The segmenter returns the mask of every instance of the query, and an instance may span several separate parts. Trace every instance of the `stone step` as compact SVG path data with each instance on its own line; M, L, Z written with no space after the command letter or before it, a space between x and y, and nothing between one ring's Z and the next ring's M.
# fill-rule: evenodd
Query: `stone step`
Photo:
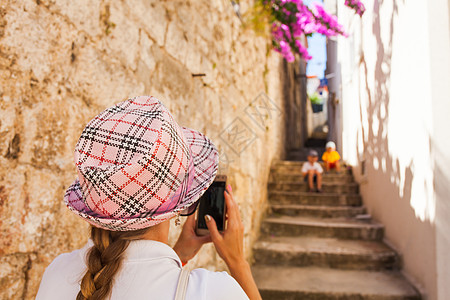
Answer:
M301 169L306 162L297 162L294 164L280 164L280 163L272 165L270 168L271 171L280 172L295 172L301 170ZM318 163L323 167L321 168L325 168L325 163L322 161L318 161Z
M378 272L370 271L342 270L325 268L309 267L295 267L264 265L255 265L251 268L258 287L264 300L291 300L295 299L310 300L400 300L408 299L411 300L417 300L421 299L420 295L410 283L406 281L402 275L396 271L382 271Z
M272 167L284 166L291 167L300 167L307 161L301 161L283 160L278 160L273 162ZM317 161L321 164L323 164L323 162L321 161Z
M297 172L301 172L301 169L306 162L307 161L304 161L300 162L295 162L292 164L279 164L281 163L274 164L270 167L270 171L275 172L292 172L296 173ZM339 173L334 169L332 169L326 174L339 175L345 175L352 174L352 168L341 163L341 169ZM321 165L325 172L325 166L326 166L325 162L321 161L318 161L319 165Z
M322 184L322 190L326 193L331 193L352 194L359 194L359 185L356 183L327 183ZM278 182L269 182L268 185L269 191L298 191L307 192L309 188L307 182L286 182L280 181Z
M295 165L275 165L271 166L270 170L271 172L282 173L300 173L304 163L302 162L301 164ZM352 173L352 169L341 164L341 169L339 174L335 169L331 169L327 174L334 175L343 175L347 174L351 175ZM323 162L318 162L322 167L325 172L325 163Z
M290 204L313 205L343 206L361 206L362 200L360 195L352 194L323 193L297 192L273 191L269 191L269 201L273 204Z
M306 164L307 160L307 159L303 160L285 160L279 161L281 160L275 161L274 160L271 166L271 167L275 168L280 167L302 167L305 162ZM351 169L352 167L346 163L341 160L340 162L342 167L344 167L346 169ZM324 166L325 162L321 160L321 158L320 156L317 162L323 166ZM320 150L319 153L320 155Z
M300 166L300 167L307 161L305 160L300 160L302 161L296 160L274 160L272 164L273 167L280 166ZM343 166L344 166L347 168L352 168L349 165L341 161ZM324 162L320 160L319 159L318 163L323 164ZM318 151L318 153L322 152L323 155L323 151Z
M359 215L365 214L366 212L365 208L361 206L357 207L349 206L323 206L309 205L287 204L273 204L269 207L271 207L272 214L278 215L299 216L313 217L324 218L350 218Z
M282 173L270 172L270 182L275 182L277 183L282 182L286 182L303 183L304 179L301 172L299 171L295 173L294 172L290 173ZM350 183L354 182L353 176L349 174L323 174L323 183L336 183L341 184L346 183Z
M265 237L255 244L253 249L255 264L287 265L292 266L312 266L345 269L373 270L394 269L399 269L399 260L395 252L384 244L379 242L369 241L342 240L330 238L300 237Z
M311 236L345 239L382 240L384 233L384 228L381 224L359 221L352 219L327 219L300 217L283 216L277 217L269 217L264 220L261 225L261 232L266 235L273 236Z

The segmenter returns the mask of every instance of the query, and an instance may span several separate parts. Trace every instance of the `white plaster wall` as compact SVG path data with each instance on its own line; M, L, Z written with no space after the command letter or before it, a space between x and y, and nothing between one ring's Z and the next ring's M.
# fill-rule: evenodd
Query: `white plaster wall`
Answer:
M342 66L341 101L342 120L343 158L355 167L356 179L361 182L361 192L366 206L374 218L386 225L386 240L401 253L404 261L404 272L429 299L449 299L449 242L450 222L449 187L449 173L444 166L449 164L449 156L445 154L449 146L450 109L449 82L449 30L448 1L386 1L373 0L364 2L367 11L362 18L356 16L342 4L338 3L339 18L350 32L350 38L340 38L338 46L338 61Z
M435 222L436 238L437 293L439 300L450 298L450 207L450 160L450 156L448 152L450 148L449 118L450 112L450 1L442 0L437 0L429 3L428 9L430 34L429 38L430 56L431 83L432 105L433 133L431 140L432 147L431 152L433 160L433 168L436 208ZM447 4L447 11L445 8Z

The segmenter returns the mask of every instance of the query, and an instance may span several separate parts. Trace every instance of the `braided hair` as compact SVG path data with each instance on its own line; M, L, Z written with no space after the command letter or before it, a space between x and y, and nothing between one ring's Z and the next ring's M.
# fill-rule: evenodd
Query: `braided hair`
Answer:
M148 230L148 228L134 231L127 231L123 232L115 231L111 231L91 226L91 238L94 244L88 251L87 260L87 271L81 280L80 291L77 296L76 300L101 300L105 299L110 295L112 288L113 278L119 269L123 260L124 253L128 246L130 241L140 239Z

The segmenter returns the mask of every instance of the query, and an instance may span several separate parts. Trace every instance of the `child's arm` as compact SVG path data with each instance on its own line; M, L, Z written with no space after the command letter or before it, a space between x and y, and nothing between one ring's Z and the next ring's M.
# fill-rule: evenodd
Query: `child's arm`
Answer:
M303 179L307 174L307 168L306 163L304 163L301 170L302 175Z
M341 158L338 152L336 150L335 153L336 161L339 161Z

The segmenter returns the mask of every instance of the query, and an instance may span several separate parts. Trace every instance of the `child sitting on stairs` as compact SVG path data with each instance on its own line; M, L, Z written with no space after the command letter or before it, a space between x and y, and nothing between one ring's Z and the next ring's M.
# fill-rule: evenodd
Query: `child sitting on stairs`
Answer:
M317 183L317 192L320 193L323 191L321 190L322 184L322 176L323 170L320 164L317 162L318 158L318 153L314 150L310 150L307 157L308 161L303 164L301 172L305 182L308 182L309 192L314 192L314 183Z
M330 172L330 169L335 169L339 174L340 170L340 162L339 164L340 157L339 153L336 150L336 146L334 142L330 141L326 144L326 150L322 157L323 162L324 160L326 172Z

